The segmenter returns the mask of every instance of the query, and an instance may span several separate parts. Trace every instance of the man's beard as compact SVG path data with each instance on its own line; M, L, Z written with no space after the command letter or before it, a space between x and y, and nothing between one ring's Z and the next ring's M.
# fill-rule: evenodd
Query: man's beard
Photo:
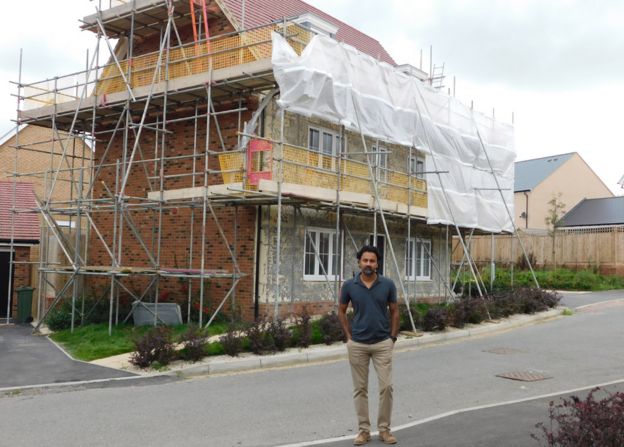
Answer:
M371 267L367 267L369 266L362 268L362 273L367 276L371 276L376 271Z

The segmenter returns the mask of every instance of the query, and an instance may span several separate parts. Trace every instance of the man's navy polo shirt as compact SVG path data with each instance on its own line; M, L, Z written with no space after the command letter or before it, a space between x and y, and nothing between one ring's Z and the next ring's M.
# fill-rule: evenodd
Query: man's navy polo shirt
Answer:
M397 299L396 287L392 280L379 275L369 290L361 281L359 274L343 283L340 295L341 304L351 303L354 310L354 317L351 323L352 338L355 342L370 344L381 342L391 337L388 309L388 303L395 303Z

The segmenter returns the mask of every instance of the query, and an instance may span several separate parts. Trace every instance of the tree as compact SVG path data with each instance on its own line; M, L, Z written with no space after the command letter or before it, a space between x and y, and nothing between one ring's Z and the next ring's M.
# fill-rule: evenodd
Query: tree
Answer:
M552 253L553 265L556 269L556 228L565 214L565 203L561 202L561 193L559 192L551 198L548 202L549 207L547 211L547 215L545 219L545 222L548 228L548 233L552 239Z

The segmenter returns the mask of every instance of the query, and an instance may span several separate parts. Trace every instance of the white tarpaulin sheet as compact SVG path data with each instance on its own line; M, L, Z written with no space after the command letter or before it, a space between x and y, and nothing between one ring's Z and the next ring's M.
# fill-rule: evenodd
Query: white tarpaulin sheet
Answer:
M272 62L275 76L280 88L280 106L297 113L343 124L346 128L380 140L416 148L427 153L425 165L428 194L428 223L456 224L462 227L477 228L490 232L513 231L513 226L498 188L501 189L511 215L513 217L513 189L515 152L513 146L513 128L472 111L458 101L425 86L416 78L400 72L388 64L380 62L350 46L321 35L315 36L299 56L279 34L274 33Z

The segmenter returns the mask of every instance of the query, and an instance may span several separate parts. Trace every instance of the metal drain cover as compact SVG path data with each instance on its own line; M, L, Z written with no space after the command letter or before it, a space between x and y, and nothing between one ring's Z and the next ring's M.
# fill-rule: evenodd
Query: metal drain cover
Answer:
M495 375L498 377L513 380L528 382L532 382L544 380L553 378L549 376L542 373L530 371L514 371Z
M507 355L525 352L518 349L503 347L494 347L496 348L486 349L488 350L483 350L483 352L491 353L501 355Z

